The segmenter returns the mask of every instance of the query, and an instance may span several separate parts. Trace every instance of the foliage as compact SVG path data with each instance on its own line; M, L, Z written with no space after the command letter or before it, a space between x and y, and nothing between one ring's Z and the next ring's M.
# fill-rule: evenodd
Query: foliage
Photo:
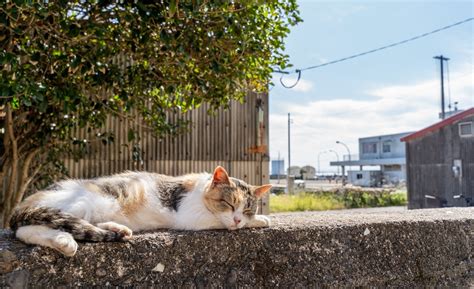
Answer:
M311 211L317 211L339 209L344 209L344 204L338 200L329 196L316 195L309 193L300 193L295 195L272 195L270 198L270 210L272 213L281 212Z
M289 33L289 27L300 21L295 0L244 1L11 1L0 0L0 62L1 70L0 87L1 107L5 113L3 147L0 157L2 186L7 188L0 205L4 224L11 209L21 199L25 190L47 164L52 169L61 167L60 156L66 152L80 158L91 141L99 141L106 144L114 141L114 136L100 129L109 115L143 121L140 125L159 135L178 133L185 123L168 121L166 111L183 112L197 107L206 101L214 108L227 105L231 99L243 101L247 90L264 91L269 82L273 68L283 69L288 66L288 57L284 53L284 37ZM76 139L72 133L75 129L85 127L96 135L97 139ZM140 138L131 130L128 139L133 142ZM141 118L136 118L134 113L140 114Z
M395 206L407 205L407 197L406 192L395 192L391 190L374 190L352 189L347 189L349 190L344 190L338 194L336 194L336 197L343 202L346 208L357 208L372 207Z
M315 211L326 210L374 207L395 206L402 206L407 204L407 197L406 192L393 192L389 190L380 190L344 189L337 191L324 191L300 193L295 195L271 195L270 200L270 211L273 212Z

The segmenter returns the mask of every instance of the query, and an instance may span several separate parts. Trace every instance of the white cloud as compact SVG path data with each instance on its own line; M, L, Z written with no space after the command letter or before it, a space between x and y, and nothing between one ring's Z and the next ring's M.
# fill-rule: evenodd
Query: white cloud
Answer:
M438 79L430 79L406 85L390 85L378 87L365 93L373 98L361 100L349 99L318 100L303 104L298 104L290 101L278 104L278 106L285 106L292 116L292 165L311 165L317 168L317 157L320 152L332 149L337 151L341 157L347 153L344 147L335 143L338 140L347 144L350 148L352 154L358 154L358 138L375 135L396 133L419 130L439 120L437 116L440 109L440 85ZM474 80L473 67L469 66L459 72L451 73L450 81L452 101L459 101L460 108L474 107ZM287 115L270 114L270 141L271 157L276 158L279 151L284 157L286 166L287 152ZM336 170L329 167L329 161L335 160L335 154L321 154L321 170Z

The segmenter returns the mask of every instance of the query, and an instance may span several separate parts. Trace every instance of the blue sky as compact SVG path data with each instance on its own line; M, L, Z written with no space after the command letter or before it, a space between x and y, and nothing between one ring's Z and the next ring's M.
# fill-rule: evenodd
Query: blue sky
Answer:
M461 109L474 106L474 20L461 25L406 44L333 65L303 72L301 82L294 89L286 89L279 84L279 74L274 77L275 86L270 90L270 155L274 160L280 152L286 163L287 155L287 113L292 112L292 165L317 165L317 154L330 149L337 151L341 156L346 153L344 147L334 143L339 140L349 145L352 153L358 153L357 138L368 136L418 130L435 122L440 109L439 64L431 57L442 54L449 57L450 83L449 88L452 102L458 101ZM294 68L304 68L372 49L409 38L474 16L474 1L299 1L301 15L304 21L294 28L286 41L286 48ZM334 154L322 154L321 159L321 169L331 170L328 163L336 158ZM285 83L291 84L293 76L284 77Z

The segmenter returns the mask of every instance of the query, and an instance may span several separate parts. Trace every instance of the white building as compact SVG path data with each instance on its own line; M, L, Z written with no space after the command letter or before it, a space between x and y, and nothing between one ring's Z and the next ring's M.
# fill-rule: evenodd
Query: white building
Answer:
M361 186L379 186L383 184L396 184L406 181L406 169L405 144L399 139L410 134L411 132L404 133L367 137L359 139L359 156L344 156L344 160L330 163L331 166L341 166L344 175L346 167L358 166L359 170L349 170L347 175L350 183ZM379 167L378 170L369 170L364 171L363 167Z

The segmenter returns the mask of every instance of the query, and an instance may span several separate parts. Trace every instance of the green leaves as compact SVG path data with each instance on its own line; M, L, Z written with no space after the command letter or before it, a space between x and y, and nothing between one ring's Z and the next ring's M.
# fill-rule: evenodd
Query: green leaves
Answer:
M288 56L284 54L284 38L289 32L289 27L301 21L295 0L241 1L171 1L56 1L41 2L27 1L9 1L0 13L0 64L1 68L0 89L2 103L9 102L15 110L15 116L24 117L23 122L17 122L16 135L21 135L38 145L58 144L58 150L72 145L86 147L85 142L70 141L71 133L78 127L101 128L108 114L134 120L138 112L145 125L159 135L180 133L189 123L167 119L167 111L184 112L208 102L212 108L226 106L232 99L242 101L248 90L264 91L270 80L273 67L285 68L288 64ZM132 128L127 135L128 142L137 142L138 136ZM99 140L106 144L114 140L103 132ZM24 121L25 117L36 129L28 129Z
M13 97L11 101L12 108L16 110L17 109L20 107L20 102L19 98L15 97Z

